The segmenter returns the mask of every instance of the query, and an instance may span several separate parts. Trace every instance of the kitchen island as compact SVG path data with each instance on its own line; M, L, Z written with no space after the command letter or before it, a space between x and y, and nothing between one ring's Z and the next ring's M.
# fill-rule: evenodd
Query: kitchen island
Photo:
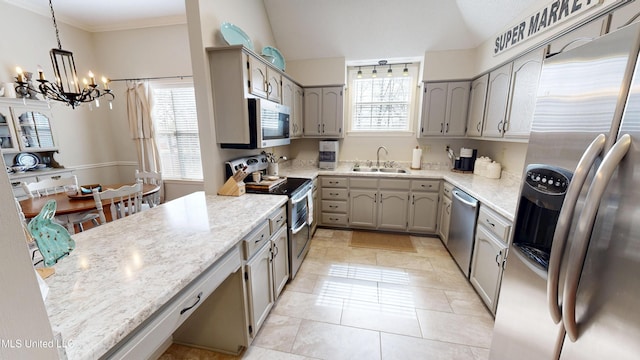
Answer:
M178 297L223 259L236 258L239 264L238 244L246 235L272 212L287 202L287 196L248 194L238 197L221 197L197 192L153 208L75 235L76 247L69 256L62 259L54 266L56 273L45 281L50 288L45 304L53 330L57 337L61 357L71 359L97 359L117 347L147 325L150 319Z

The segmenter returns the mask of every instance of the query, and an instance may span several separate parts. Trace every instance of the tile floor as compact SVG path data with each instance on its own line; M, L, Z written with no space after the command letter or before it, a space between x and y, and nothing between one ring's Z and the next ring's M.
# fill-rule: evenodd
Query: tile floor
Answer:
M288 284L250 348L243 355L242 359L458 359L480 360L488 358L493 326L493 318L462 274L438 238L411 236L417 253L348 247L351 231L318 229L312 241L310 251L296 278ZM234 359L235 357L215 356L216 359Z

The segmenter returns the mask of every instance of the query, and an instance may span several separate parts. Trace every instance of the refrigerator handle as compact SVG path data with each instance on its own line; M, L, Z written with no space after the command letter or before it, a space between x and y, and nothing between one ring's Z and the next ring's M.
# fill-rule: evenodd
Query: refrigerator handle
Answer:
M578 329L575 314L577 290L581 272L588 248L590 237L600 203L611 177L630 148L631 140L630 135L626 134L620 138L606 155L599 167L585 199L585 207L578 221L574 240L571 247L563 293L563 307L562 311L564 327L572 342L576 341L578 337Z
M597 158L603 150L606 140L606 136L600 133L587 148L583 154L578 164L568 187L566 194L558 219L552 243L548 268L547 293L547 299L550 316L557 325L562 319L562 314L559 303L558 294L560 267L561 260L562 260L568 235L576 204L587 177Z

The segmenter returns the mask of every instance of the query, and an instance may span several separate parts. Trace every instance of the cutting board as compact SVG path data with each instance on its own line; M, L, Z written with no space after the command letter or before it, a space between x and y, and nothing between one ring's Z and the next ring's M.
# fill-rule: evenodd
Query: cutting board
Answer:
M263 180L257 183L258 182L245 182L246 187L247 189L264 191L266 192L279 185L286 181L286 178L280 178L276 180Z

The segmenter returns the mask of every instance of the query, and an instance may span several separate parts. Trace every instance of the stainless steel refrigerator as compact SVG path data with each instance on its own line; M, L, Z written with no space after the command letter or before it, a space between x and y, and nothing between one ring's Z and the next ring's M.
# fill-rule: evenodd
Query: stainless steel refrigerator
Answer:
M490 359L640 359L640 78L640 69L637 64L640 45L640 24L632 24L574 49L547 58L543 65L515 223L513 241L509 248L496 316Z

